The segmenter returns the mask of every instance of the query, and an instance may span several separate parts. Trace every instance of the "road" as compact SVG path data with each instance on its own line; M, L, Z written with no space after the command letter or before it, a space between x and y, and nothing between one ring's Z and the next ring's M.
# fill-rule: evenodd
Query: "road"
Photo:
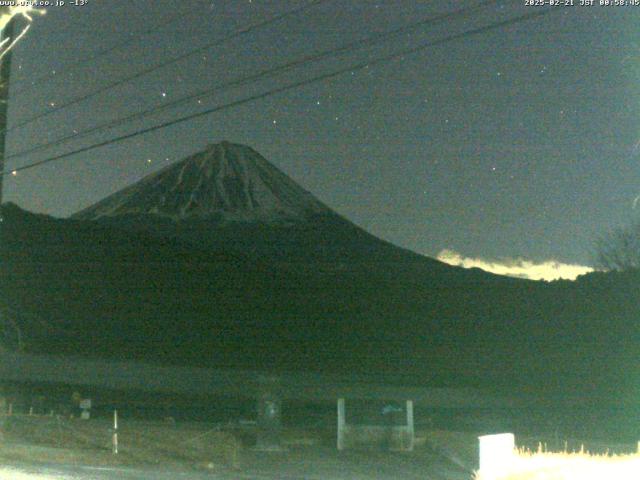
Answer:
M118 479L127 480L205 480L226 479L231 477L219 476L206 472L186 472L151 470L126 468L98 467L63 465L16 465L0 468L0 480L114 480Z
M203 471L184 471L112 467L97 467L66 465L16 465L0 468L0 480L419 480L470 480L472 476L471 472L441 455L431 454L403 454L383 452L343 452L338 454L329 450L311 453L290 451L281 454L265 453L255 453L248 458L242 471L224 473Z

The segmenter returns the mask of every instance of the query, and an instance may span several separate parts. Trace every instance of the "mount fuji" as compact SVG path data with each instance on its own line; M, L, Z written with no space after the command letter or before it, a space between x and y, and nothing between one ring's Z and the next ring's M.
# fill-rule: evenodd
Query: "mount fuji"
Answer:
M198 219L207 219L221 224L231 222L261 222L269 224L302 222L312 220L315 216L331 214L331 210L308 192L303 189L253 149L224 141L208 146L205 150L167 167L112 195L92 206L75 214L73 218L95 220L100 218L134 215L151 215L175 221Z
M366 232L335 212L299 185L250 147L223 141L150 175L73 215L71 219L95 221L120 228L150 233L157 237L178 239L198 246L243 256L256 256L264 259L288 262L378 262L425 263L440 267L440 263L388 243Z

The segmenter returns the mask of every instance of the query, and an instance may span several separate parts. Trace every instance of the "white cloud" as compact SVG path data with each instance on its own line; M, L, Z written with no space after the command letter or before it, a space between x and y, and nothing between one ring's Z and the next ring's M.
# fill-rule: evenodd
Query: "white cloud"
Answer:
M544 280L549 281L561 279L575 280L579 276L593 271L593 268L587 266L561 263L553 260L537 263L522 259L512 259L499 261L493 260L486 260L479 258L467 258L454 251L445 249L438 254L437 259L448 264L465 268L471 268L475 267L496 274L520 278L524 278L534 280Z

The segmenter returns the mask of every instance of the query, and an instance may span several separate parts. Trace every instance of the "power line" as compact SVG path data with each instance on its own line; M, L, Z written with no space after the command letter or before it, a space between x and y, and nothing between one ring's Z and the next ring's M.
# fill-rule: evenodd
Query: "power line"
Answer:
M76 104L94 97L112 89L144 76L148 74L222 44L236 37L247 34L274 23L287 17L295 15L317 5L332 0L314 0L303 6L272 17L268 19L240 29L222 38L199 47L183 54L140 71L132 75L110 83L89 93L76 98L51 109L36 115L8 129L1 129L0 134L4 131L8 132L25 126L35 121Z
M96 60L113 52L124 48L139 41L143 37L150 34L155 33L157 29L161 28L173 22L185 14L181 13L173 15L165 19L151 28L136 34L131 35L127 38L105 49L92 53L85 57L59 68L60 74L57 74L58 70L46 73L30 81L30 83L21 88L14 89L12 84L12 96L32 89L44 82L52 78L63 78L69 74L73 70L84 67L88 63ZM20 82L13 82L20 84L26 81Z
M453 11L423 19L408 25L403 26L390 31L381 33L334 48L300 58L282 65L263 70L255 74L230 81L217 86L186 95L171 102L161 104L146 110L138 112L91 127L30 148L5 157L9 159L19 157L49 148L73 140L79 139L100 131L116 127L133 120L142 118L147 116L188 102L195 99L199 99L230 88L236 87L260 80L288 70L333 56L373 45L424 26L433 24L482 9L492 4L498 4L502 0L484 0L473 6L461 8Z
M515 17L506 20L447 36L437 40L425 42L417 46L339 69L335 71L296 82L215 107L204 111L189 115L123 135L69 152L51 157L9 171L3 170L0 175L6 175L34 168L108 145L116 143L148 133L211 114L307 85L331 79L346 73L361 70L405 56L413 54L428 48L471 36L477 35L539 17L555 11L559 11L563 7L551 7Z

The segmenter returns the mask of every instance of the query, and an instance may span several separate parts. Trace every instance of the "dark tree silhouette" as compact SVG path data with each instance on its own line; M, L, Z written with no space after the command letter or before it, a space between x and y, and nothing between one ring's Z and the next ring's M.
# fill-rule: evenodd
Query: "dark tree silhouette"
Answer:
M640 222L630 226L618 228L613 230L605 236L599 239L597 243L596 258L596 263L599 268L606 270L625 271L640 270Z

